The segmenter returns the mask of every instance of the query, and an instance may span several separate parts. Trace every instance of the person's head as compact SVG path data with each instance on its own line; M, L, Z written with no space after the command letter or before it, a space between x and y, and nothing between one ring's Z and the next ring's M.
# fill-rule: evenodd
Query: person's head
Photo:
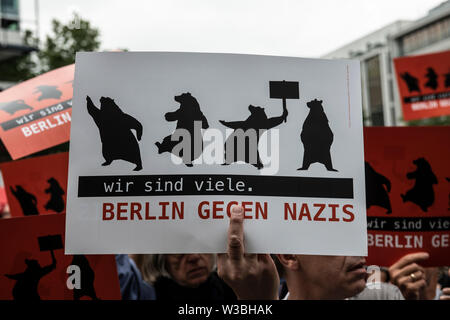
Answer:
M300 255L282 254L277 256L283 268L291 298L298 299L341 299L353 296L359 293L365 288L367 276L365 268L365 258L352 256L332 256L310 255Z
M198 287L207 280L213 270L215 263L215 256L211 254L156 254L151 256L149 264L149 269L153 283L158 277L162 276L170 278L180 285L187 287Z

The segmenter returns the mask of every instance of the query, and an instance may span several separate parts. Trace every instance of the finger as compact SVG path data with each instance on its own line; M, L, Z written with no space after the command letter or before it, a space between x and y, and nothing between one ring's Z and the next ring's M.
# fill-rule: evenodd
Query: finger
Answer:
M424 279L408 284L408 289L415 290L419 290L426 287L427 285L425 280Z
M247 260L252 261L257 261L258 259L257 254L250 254L244 253L244 256Z
M223 264L226 260L227 256L227 254L221 253L219 254L217 254L217 264L218 266Z
M270 255L271 254L258 254L258 260L264 262L268 262L273 261L273 260Z
M217 266L217 272L220 278L224 279L227 275L227 261L228 257L227 254L217 254L217 258L216 262Z
M228 233L228 255L231 260L242 260L244 253L244 246L243 242L244 238L243 229L243 208L240 206L233 206L232 210L229 228Z
M409 276L412 274L417 277L422 276L426 273L425 272L424 268L414 263L412 264L407 266L400 270L399 270L398 274L399 278L401 276Z
M417 252L419 253L414 253L406 255L399 260L390 267L393 269L401 269L407 265L413 263L423 261L429 258L429 254L426 252Z
M414 277L411 276L411 274L408 274L403 276L399 278L398 283L401 286L405 286L409 283L413 283L421 280L425 280L424 274L419 272L417 273L413 273L414 275Z

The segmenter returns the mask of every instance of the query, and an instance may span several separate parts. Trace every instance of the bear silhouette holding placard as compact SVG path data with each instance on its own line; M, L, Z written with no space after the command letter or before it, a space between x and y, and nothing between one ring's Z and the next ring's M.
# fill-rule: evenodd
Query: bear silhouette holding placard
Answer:
M296 170L308 170L311 164L318 162L323 164L328 171L338 171L333 168L330 150L334 137L333 133L329 125L329 122L322 105L322 100L315 99L306 103L310 111L303 124L301 135L301 140L304 147L303 165Z
M192 162L202 154L203 150L203 141L201 129L208 129L209 127L208 121L202 112L199 104L196 98L188 92L174 97L174 100L181 104L176 111L166 113L165 116L167 122L177 121L176 130L182 129L187 131L190 136L190 156L185 156L182 149L179 154L174 153L174 155L182 158L185 165L189 167L193 166ZM156 142L155 145L157 146L159 154L166 152L173 152L174 147L178 145L182 140L182 138L173 138L172 134L165 137L162 142ZM195 122L200 122L196 127Z
M44 236L38 237L39 248L41 252L50 251L52 260L51 264L41 267L38 261L34 259L25 259L26 268L23 272L12 274L5 274L6 277L16 281L12 293L14 300L20 300L24 301L35 300L40 300L40 296L38 292L39 283L42 278L56 269L56 261L54 253L54 250L63 249L62 235L48 235Z
M433 205L435 198L434 192L433 185L438 183L437 179L431 168L430 164L425 158L421 157L413 161L416 166L416 170L411 172L407 173L407 179L415 179L415 183L412 189L408 190L405 194L400 194L404 202L410 202L414 203L420 207L424 212L427 212L429 207Z
M246 120L229 122L221 120L219 122L227 127L235 130L228 138L225 143L225 165L228 165L234 162L241 161L251 164L258 169L264 168L259 155L258 146L260 137L265 131L273 128L279 125L284 121L286 121L288 113L285 107L281 116L268 118L265 112L265 109L259 106L250 105L248 108L250 112L250 116ZM255 130L256 141L251 145L250 140L245 137L247 130ZM240 154L238 151L238 141L243 139L245 140L244 154Z
M140 122L133 117L123 112L115 102L114 100L108 97L100 97L100 110L95 106L89 96L86 96L88 112L94 120L99 130L102 144L102 154L105 160L102 166L110 165L115 160L123 160L136 164L134 171L142 170L142 164L139 145L137 141L141 140L143 128ZM131 130L136 130L136 138L134 135Z

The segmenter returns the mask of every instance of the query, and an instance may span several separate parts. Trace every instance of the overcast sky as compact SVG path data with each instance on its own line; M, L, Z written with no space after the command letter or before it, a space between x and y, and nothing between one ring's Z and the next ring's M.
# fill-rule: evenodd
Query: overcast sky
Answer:
M397 20L413 20L421 17L444 0L242 0L59 0L39 0L40 24L41 36L50 32L52 17L68 22L73 10L79 12L83 18L90 20L101 32L102 49L111 49L126 48L132 51L178 51L246 53L284 55L307 57L318 57L388 24ZM20 0L21 14L27 27L34 19L34 0Z

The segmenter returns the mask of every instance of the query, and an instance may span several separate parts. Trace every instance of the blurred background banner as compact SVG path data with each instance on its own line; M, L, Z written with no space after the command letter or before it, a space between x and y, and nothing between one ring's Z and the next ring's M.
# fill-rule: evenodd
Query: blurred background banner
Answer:
M449 250L450 246L450 167L450 150L447 145L450 138L450 127L419 127L385 128L379 127L365 128L366 193L368 228L368 265L390 266L404 255L412 252L425 251L430 253L430 258L422 264L429 266L442 266L450 264Z
M70 137L70 126L73 89L74 65L69 65L41 75L12 87L0 93L0 137L11 156L14 160L63 143L68 141Z
M68 164L68 152L60 153L26 159L4 163L0 165L0 169L3 175L4 184L12 217L18 217L22 216L65 212L67 180Z
M450 115L450 51L436 53L416 56L410 56L393 59L396 71L396 75L402 107L405 120L413 120L446 115Z
M64 255L65 214L0 220L0 251L2 255L0 262L0 300L93 300L98 299L116 300L121 298L115 260L113 255L105 256Z

